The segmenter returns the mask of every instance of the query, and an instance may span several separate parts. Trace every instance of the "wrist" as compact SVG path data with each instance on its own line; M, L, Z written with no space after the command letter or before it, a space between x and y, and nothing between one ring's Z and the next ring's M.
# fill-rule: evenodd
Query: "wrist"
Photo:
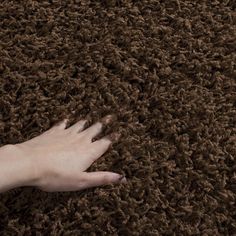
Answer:
M9 190L18 187L29 186L33 186L37 182L40 177L32 158L28 157L26 153L23 152L18 146L19 145L7 145L0 148L0 156L1 170L2 170L0 174L0 192Z
M15 152L17 152L19 159L23 163L22 165L22 169L25 170L25 174L22 177L22 186L37 186L37 184L40 180L42 175L41 172L42 172L37 160L36 161L36 156L32 155L32 151L27 152L27 151L24 147L19 144L18 144L16 145L15 146Z

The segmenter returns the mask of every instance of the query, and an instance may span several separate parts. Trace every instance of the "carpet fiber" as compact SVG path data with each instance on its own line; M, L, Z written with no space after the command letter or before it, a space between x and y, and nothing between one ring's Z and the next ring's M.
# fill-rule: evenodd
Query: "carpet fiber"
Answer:
M113 131L119 131L122 135L119 141L95 163L91 167L88 171L107 170L125 174L128 180L127 185L110 185L78 192L46 193L32 187L23 187L3 193L0 197L0 235L135 235L235 235L236 231L236 46L236 29L235 0L198 0L194 1L186 0L144 0L140 1L122 0L91 1L87 0L10 1L2 0L0 4L0 146L22 142L37 136L65 117L69 117L71 125L80 119L87 118L90 125L105 115L115 113L118 118L115 122L104 130L102 136Z

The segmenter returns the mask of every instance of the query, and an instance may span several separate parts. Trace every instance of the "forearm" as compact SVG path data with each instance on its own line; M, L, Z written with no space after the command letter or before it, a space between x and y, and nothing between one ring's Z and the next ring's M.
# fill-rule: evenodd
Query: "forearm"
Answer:
M32 168L32 164L29 159L26 158L28 157L21 156L20 153L14 145L7 145L0 148L0 193L4 192L17 187L28 186L30 186L34 181L34 177Z

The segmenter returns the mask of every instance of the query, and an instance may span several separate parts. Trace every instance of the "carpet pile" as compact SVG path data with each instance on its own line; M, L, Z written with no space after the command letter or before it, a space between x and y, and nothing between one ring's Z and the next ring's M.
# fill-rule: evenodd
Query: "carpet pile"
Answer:
M90 171L107 170L125 174L129 182L124 185L110 185L78 192L46 193L32 187L24 187L8 191L0 195L0 235L124 235L145 236L168 235L236 235L236 43L236 29L235 0L195 0L143 0L139 1L123 0L105 0L101 1L83 0L47 0L37 1L27 0L11 1L1 0L0 5L0 145L13 144L25 141L39 135L64 118L69 117L70 125L81 119L87 118L90 125L107 114L114 113L119 117L113 124L105 129L102 136L116 130L122 135L119 141L95 163L90 167Z

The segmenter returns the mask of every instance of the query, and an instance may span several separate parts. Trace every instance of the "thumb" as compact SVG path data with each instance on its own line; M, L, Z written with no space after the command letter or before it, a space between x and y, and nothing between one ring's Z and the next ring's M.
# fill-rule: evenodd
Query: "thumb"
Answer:
M105 171L98 171L96 172L83 172L83 176L84 175L87 188L92 187L114 183L126 183L127 181L124 175L121 175L116 173Z

